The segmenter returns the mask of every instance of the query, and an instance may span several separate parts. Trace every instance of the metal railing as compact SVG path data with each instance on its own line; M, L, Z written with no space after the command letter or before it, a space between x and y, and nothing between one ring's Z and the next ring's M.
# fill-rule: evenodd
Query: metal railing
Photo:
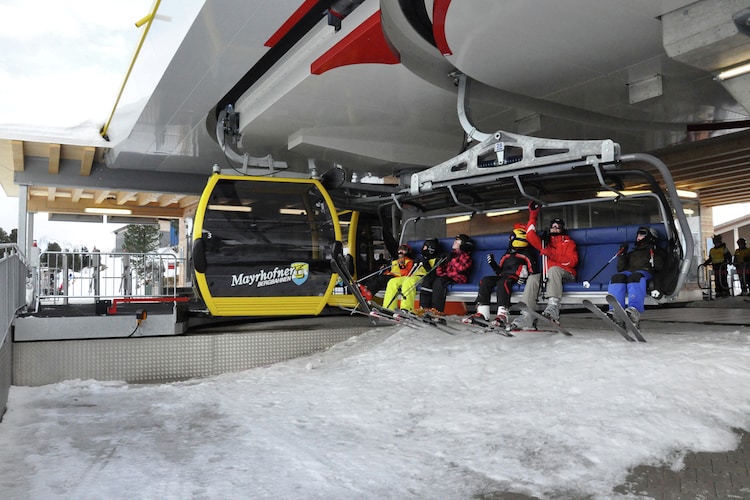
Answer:
M0 244L0 328L0 366L0 418L5 410L10 386L12 382L12 344L9 337L11 327L17 311L26 305L27 279L29 272L19 248L16 244Z
M184 277L187 268L185 260L171 254L149 253L97 252L53 252L41 252L37 266L33 266L35 298L38 304L60 304L93 302L104 299L150 297L176 297L178 288Z
M716 297L716 280L726 280L726 287L721 286L730 296L739 296L747 293L747 280L750 279L750 274L745 274L745 268L746 264L736 267L733 265L722 264L718 267L719 271L718 277L711 264L700 264L697 269L697 281L698 285L702 290L705 299L710 300Z
M0 244L0 294L2 298L0 302L0 336L4 341L17 311L26 304L26 287L28 270L19 248L16 244Z

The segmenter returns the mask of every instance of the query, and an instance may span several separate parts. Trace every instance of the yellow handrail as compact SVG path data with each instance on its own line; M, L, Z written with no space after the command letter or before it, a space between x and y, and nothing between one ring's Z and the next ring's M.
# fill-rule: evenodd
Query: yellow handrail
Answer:
M139 28L146 24L145 28L142 34L136 49L113 107L108 119L105 124L100 130L100 134L104 140L109 141L107 133L113 117L123 93L128 80L139 54L159 7L161 0L155 0L155 1L150 13L135 23L135 27Z

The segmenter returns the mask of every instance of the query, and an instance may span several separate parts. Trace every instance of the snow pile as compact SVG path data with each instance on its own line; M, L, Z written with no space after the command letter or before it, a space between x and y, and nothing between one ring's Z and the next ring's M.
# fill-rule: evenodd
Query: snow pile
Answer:
M547 333L523 334L511 339L469 330L453 337L426 326L375 329L319 354L245 372L180 383L144 386L78 380L38 388L12 387L8 411L0 428L0 447L6 456L0 467L0 493L3 498L464 498L484 493L515 492L541 497L614 498L613 487L625 481L629 469L640 464L669 464L679 469L684 451L718 451L734 449L739 441L732 428L750 428L750 336L726 326L704 333L699 325L679 325L673 333L652 334L647 344L630 344L611 331L574 330L573 339Z

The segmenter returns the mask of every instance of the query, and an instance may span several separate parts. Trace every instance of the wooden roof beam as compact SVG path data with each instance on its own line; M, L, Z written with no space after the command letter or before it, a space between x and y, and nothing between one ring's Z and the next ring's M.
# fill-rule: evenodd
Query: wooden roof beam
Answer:
M94 198L94 203L97 205L102 204L110 195L110 191L106 190L101 191L97 192Z
M94 147L84 147L82 151L81 166L80 172L81 176L90 176L92 168L95 152L96 151Z
M60 165L61 149L61 144L49 144L49 149L48 153L49 161L49 166L48 170L50 174L55 175L59 174Z
M25 170L24 151L24 145L23 141L13 140L11 142L12 154L13 170L17 172L21 172Z

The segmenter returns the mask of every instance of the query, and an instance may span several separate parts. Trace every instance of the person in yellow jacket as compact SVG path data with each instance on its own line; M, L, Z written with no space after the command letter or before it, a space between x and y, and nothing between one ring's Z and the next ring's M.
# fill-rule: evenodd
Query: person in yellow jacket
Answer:
M750 248L747 247L747 243L745 237L740 237L737 241L737 248L735 251L733 263L735 267L741 283L741 295L750 295Z
M390 279L387 284L383 304L386 307L392 309L398 308L407 311L413 312L415 308L415 301L418 287L434 267L438 256L439 244L436 238L426 239L423 244L420 258L416 261L411 273L407 276L397 277ZM396 301L400 292L401 298L400 304ZM434 272L429 275L434 276Z
M395 278L410 276L413 272L415 268L415 263L411 255L411 247L406 244L401 244L397 250L397 258L392 261L390 268L384 268L383 272L364 281L364 283L359 285L360 292L367 301L372 300L373 296L381 290Z
M727 266L732 263L732 256L722 239L722 235L713 235L713 247L709 251L709 255L707 259L703 264L712 266L714 276L716 297L728 297L730 294L728 283L728 271Z

